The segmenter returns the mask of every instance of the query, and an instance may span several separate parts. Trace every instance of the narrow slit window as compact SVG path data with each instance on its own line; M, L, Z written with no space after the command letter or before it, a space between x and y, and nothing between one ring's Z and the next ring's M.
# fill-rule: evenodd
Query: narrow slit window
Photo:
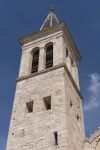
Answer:
M70 102L70 107L74 106L73 105L71 99Z
M68 56L68 49L66 47L66 59Z
M48 96L43 98L44 100L44 102L46 110L52 109L51 108L51 96Z
M46 68L49 68L53 66L53 45L49 45L48 47L47 45L46 54Z
M80 118L78 114L77 115L77 120L81 119Z
M33 111L33 101L28 102L26 103L27 111L28 113L32 113Z
M56 132L58 131L54 132L55 141L55 145L58 145L58 132Z
M32 67L31 73L33 73L38 72L38 68L39 60L39 49L38 49L34 51L33 54Z

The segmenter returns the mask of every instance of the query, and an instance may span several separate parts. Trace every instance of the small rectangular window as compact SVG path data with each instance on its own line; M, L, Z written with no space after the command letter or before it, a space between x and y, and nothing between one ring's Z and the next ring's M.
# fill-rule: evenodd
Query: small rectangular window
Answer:
M33 111L33 101L28 102L26 103L27 111L28 113L32 113Z
M58 145L58 132L56 132L58 131L54 132L55 141L55 145Z
M48 96L43 98L44 100L44 102L46 110L52 109L51 108L51 96Z

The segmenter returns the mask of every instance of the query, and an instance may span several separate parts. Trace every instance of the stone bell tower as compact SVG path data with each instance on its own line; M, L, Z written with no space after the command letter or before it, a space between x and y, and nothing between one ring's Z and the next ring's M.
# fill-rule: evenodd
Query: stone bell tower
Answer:
M67 27L65 23L59 23L54 10L51 9L44 23L39 31L23 37L19 40L21 45L22 51L22 55L19 76L17 80L16 88L15 97L10 125L6 150L83 150L84 130L82 108L82 97L80 93L79 81L78 74L78 62L81 58L78 50Z

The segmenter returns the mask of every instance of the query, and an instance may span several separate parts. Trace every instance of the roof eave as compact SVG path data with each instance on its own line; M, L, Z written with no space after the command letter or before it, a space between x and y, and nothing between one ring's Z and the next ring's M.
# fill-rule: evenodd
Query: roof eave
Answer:
M66 36L67 37L68 37L70 42L71 42L73 48L74 48L76 55L78 61L82 60L82 58L78 49L75 43L73 38L72 37L70 32L66 24L67 23L62 22L61 23L57 25L47 29L42 30L35 32L33 32L33 33L26 36L24 36L20 38L18 39L20 40L18 40L21 46L23 46L23 45L38 39L39 38L41 38L49 35L53 33L58 31L63 30L63 32Z
M53 33L61 30L61 25L57 24L59 25L56 25L52 27L45 30L46 29L42 30L39 31L35 32L34 32L31 34L24 36L20 37L18 40L21 46L23 46L23 45L28 43L29 42L36 40L36 39L41 38Z

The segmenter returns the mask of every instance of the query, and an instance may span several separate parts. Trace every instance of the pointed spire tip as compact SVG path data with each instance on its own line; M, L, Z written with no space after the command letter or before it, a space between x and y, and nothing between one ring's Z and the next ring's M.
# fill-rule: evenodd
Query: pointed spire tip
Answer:
M55 10L53 5L51 5L50 11L53 11L54 13Z

